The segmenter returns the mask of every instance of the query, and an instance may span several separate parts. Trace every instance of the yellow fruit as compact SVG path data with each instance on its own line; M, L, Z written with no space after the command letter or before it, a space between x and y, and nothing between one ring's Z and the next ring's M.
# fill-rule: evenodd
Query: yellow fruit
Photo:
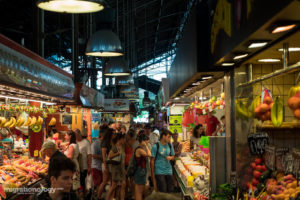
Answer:
M23 126L29 126L31 122L31 118L29 117L28 116L27 120Z
M36 124L40 126L43 124L43 118L42 118L39 116L37 120L37 123Z
M5 123L3 127L10 127L12 125L13 121L12 117L13 118L12 116L9 121Z
M1 119L0 123L0 127L3 127L6 122L6 118L2 117L0 117L0 121Z
M276 127L280 127L282 125L283 121L283 103L279 100L278 96L275 100L275 101L271 109L271 120L275 128Z
M49 126L54 126L56 123L56 119L53 117L52 117L49 123Z
M33 116L31 119L31 122L29 126L33 126L36 122L37 121L36 117Z
M16 123L16 119L14 117L10 117L12 118L12 122L10 126L8 127L11 128L15 127Z

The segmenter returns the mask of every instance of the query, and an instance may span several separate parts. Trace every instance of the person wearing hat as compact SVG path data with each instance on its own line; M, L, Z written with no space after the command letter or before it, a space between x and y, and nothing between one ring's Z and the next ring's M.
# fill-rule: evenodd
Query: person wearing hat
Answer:
M52 163L53 159L58 158L66 158L66 157L63 153L59 151L55 143L51 141L47 141L43 143L41 150L42 154L45 155L50 158L49 162L49 166Z

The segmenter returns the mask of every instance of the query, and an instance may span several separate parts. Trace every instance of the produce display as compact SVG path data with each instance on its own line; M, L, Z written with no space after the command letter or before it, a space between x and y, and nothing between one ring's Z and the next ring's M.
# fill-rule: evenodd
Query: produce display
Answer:
M36 161L25 156L22 157L14 160L12 162L8 160L4 160L4 165L0 167L0 183L3 188L14 188L25 187L29 185L30 184L35 182L41 178L46 176L47 170L49 165L40 161Z
M188 191L190 191L194 199L199 200L207 200L209 195L209 181L208 168L200 163L199 161L200 161L199 157L203 157L205 155L205 158L200 159L202 160L206 160L207 159L207 155L202 153L201 154L199 150L193 154L188 154L187 156L181 157L177 160L176 161L175 169L179 175L180 180L181 179Z
M289 107L293 112L294 117L300 120L300 86L295 87L291 88L290 92L290 96L288 101L288 105Z

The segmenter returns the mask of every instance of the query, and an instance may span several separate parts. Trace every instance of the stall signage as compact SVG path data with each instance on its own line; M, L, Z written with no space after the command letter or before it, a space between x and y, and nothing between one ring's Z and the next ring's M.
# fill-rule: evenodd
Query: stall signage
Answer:
M254 134L249 134L248 137L248 143L251 155L263 155L265 152L265 147L268 143L269 145L269 137L267 133L258 133Z
M174 134L182 133L182 126L180 125L171 125L170 123L169 127L169 131L170 131Z
M129 103L130 103L128 99L105 99L104 102L104 110L107 111L129 111Z
M0 82L4 84L13 85L20 87L30 88L32 90L41 91L51 95L71 99L73 96L75 87L72 78L66 76L61 73L42 64L33 59L22 54L0 43Z
M169 123L172 124L181 124L182 122L182 115L170 115L169 119Z
M275 162L276 148L277 147L273 146L266 145L265 148L265 163L268 168L274 171L275 169Z

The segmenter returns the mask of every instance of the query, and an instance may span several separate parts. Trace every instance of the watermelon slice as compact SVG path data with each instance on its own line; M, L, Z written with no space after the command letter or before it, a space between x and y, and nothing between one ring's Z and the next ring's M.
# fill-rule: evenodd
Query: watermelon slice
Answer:
M1 184L0 186L0 192L1 198L2 196L5 200L6 199L6 195L3 187L2 186Z

